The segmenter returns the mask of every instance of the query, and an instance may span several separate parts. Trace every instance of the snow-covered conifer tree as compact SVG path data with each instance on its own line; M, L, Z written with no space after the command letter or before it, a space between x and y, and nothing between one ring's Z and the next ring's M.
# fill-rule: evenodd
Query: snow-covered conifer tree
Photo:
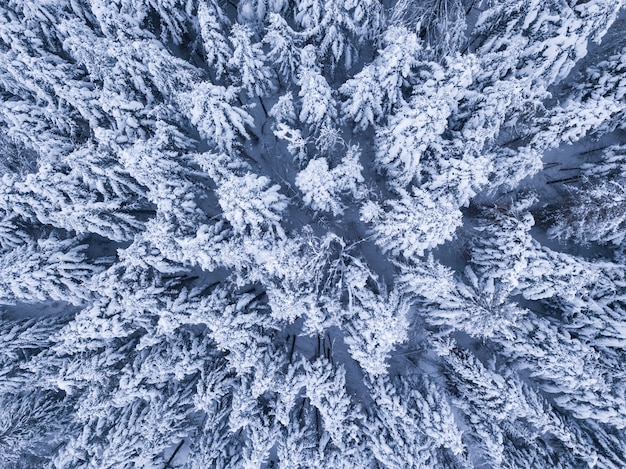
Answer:
M84 284L88 284L92 277L101 271L102 267L89 262L84 252L88 246L80 243L81 239L60 239L56 234L52 234L46 239L42 239L18 247L0 257L1 272L0 279L0 287L2 291L0 299L3 303L28 302L44 301L49 299L59 301L65 301L75 304L80 304L92 298Z
M224 25L228 24L228 20L217 3L213 1L199 1L197 8L197 19L200 29L201 47L205 55L206 64L210 64L218 80L224 75L229 60L232 54L232 49L225 37L222 30Z
M241 137L248 138L247 126L252 125L252 118L244 109L231 105L236 97L236 89L216 86L206 81L197 83L190 91L178 95L179 104L191 122L195 126L202 137L207 140L210 145L214 145L220 150L232 152Z
M434 248L445 240L450 240L461 221L461 213L450 201L445 199L433 200L430 194L415 187L411 193L398 188L399 199L391 199L385 202L384 208L372 201L366 202L361 209L361 216L363 221L372 223L372 231L376 241L384 251L390 252L395 256L402 256L409 258L415 255L422 256L426 250Z
M62 436L65 432L70 432L70 410L63 400L62 393L30 389L26 391L11 393L4 393L0 399L3 405L0 414L0 462L4 467L34 466L50 464L49 454L54 451L56 446L63 443Z
M267 26L267 31L263 38L263 42L269 46L269 50L267 54L267 59L278 71L281 82L285 84L295 81L299 69L300 57L300 52L298 48L301 41L296 32L293 30L282 16L276 13L269 14L269 23Z
M337 116L337 105L334 96L334 92L322 74L317 63L316 53L314 46L308 45L302 49L300 61L300 69L297 83L300 88L299 95L301 99L301 107L299 115L300 121L308 126L311 131L319 130L323 126L332 126L333 123Z
M360 152L353 146L348 152L339 165L330 170L327 158L320 158L309 161L308 166L298 174L295 181L296 185L303 193L303 199L305 203L315 210L330 212L335 216L342 214L345 206L340 199L341 194L350 194L354 198L358 198L361 192L360 185L364 180L361 174L362 167L359 161Z
M387 361L395 347L406 341L408 325L410 304L407 297L396 290L388 292L374 281L369 274L354 268L346 274L346 280L349 297L349 321L346 326L347 334L345 340L352 358L369 374L374 377L387 374ZM374 283L377 292L368 287L368 283Z
M586 164L583 168L584 179L580 185L568 185L568 195L552 216L554 223L549 232L551 236L562 239L573 238L577 241L586 244L592 242L620 245L626 235L624 203L626 201L623 187L624 181L622 168L624 163L624 148L620 146L611 146L603 151L601 160L595 163Z
M271 88L270 72L266 65L261 43L252 43L252 32L250 28L244 25L234 24L231 29L230 41L233 47L232 55L227 63L232 72L238 76L238 80L237 84L245 89L249 97L264 95Z

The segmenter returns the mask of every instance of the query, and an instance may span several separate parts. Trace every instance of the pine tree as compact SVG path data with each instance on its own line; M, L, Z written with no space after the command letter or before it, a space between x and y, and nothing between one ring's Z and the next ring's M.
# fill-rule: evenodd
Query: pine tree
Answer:
M247 126L251 126L253 122L251 117L244 109L231 105L232 101L236 99L236 89L213 85L208 82L199 82L188 92L180 93L177 98L182 111L188 113L190 121L197 128L200 135L212 145L223 151L233 152L241 137L248 138Z
M586 343L572 336L566 331L551 325L547 319L539 318L534 315L529 315L526 320L515 325L515 341L500 342L507 352L508 356L517 361L521 367L530 369L533 377L541 382L541 387L547 392L560 395L554 398L557 405L570 411L578 418L596 420L620 429L624 427L624 414L625 404L623 394L615 386L613 373L608 373L605 367L598 359L598 353ZM595 398L601 394L603 399Z
M270 180L263 176L259 176L249 173L239 175L225 171L216 176L218 185L217 194L220 206L222 209L224 218L230 223L236 233L248 233L253 236L260 236L263 232L270 231L282 237L283 233L280 223L282 211L287 207L288 199L279 192L281 186L275 185L270 185Z
M302 123L307 125L311 131L317 131L324 126L332 126L337 116L336 104L332 89L321 73L316 61L317 61L315 49L311 44L302 49L300 61L300 69L297 83L300 88L299 95L301 99L301 109L299 115L299 119Z
M361 173L362 167L359 161L360 152L357 147L351 147L339 165L329 170L328 160L324 158L310 160L306 168L299 172L295 181L296 185L304 194L303 199L305 203L315 210L330 212L335 216L342 214L345 208L340 196L346 193L358 199L362 192L359 184L365 182Z
M4 393L0 400L2 407L0 414L0 462L5 467L17 467L46 465L50 463L50 454L54 453L68 433L72 431L70 421L70 410L64 401L62 393L49 392L38 390L29 390L25 392Z
M386 115L397 106L404 102L403 94L407 91L415 78L415 72L420 63L423 45L416 34L405 27L394 25L386 29L382 37L382 47L374 61L363 68L361 78L369 75L373 77L372 84L375 88L370 93L375 94L378 88L383 96L381 105L382 109L382 115Z
M297 419L291 419L286 430L284 439L281 441L277 450L278 461L281 466L303 469L313 464L318 465L323 464L320 456L316 449L318 445L314 432L315 424L312 412L303 412L302 422Z
M387 200L384 208L372 201L365 202L361 210L361 217L363 221L372 223L372 231L377 243L386 252L390 252L395 256L403 256L407 258L423 255L426 250L430 249L447 240L451 239L461 220L461 213L450 201L445 199L433 200L429 193L414 187L412 194L402 189L397 190L400 198Z
M458 329L476 338L491 338L495 337L512 338L511 328L526 314L525 310L509 300L510 286L489 276L477 276L469 266L465 270L463 277L455 278L452 272L429 257L424 264L401 265L399 280L405 291L427 304L429 312L425 317L426 322L448 333Z
M0 351L0 375L2 379L2 385L1 389L3 394L18 394L25 389L32 389L37 387L37 381L28 369L28 363L39 354L43 353L55 344L55 334L71 319L64 315L47 318L12 320L3 313L0 317L0 335L2 339Z
M626 50L619 47L610 51L611 55L606 59L594 66L590 67L583 72L584 79L577 83L576 88L580 97L582 102L591 101L590 105L598 105L595 103L602 103L607 100L617 105L617 110L606 123L604 123L601 129L603 131L610 131L617 127L624 128L621 123L624 113L624 100L625 94L623 77L621 72L626 68ZM605 7L609 5L608 1Z
M333 72L342 59L346 68L350 68L354 61L356 53L353 34L367 35L367 31L358 29L358 21L364 21L366 8L356 8L355 11L349 11L356 6L350 2L341 1L337 2L318 0L303 0L296 3L295 18L296 24L302 28L305 36L314 39L320 59L324 59L330 65L329 69ZM370 10L374 23L379 16L381 9L380 5L374 4ZM367 26L367 19L363 26Z
M237 6L238 12L238 18L241 23L251 23L264 20L269 15L279 13L286 7L287 3L285 0L245 0Z
M261 43L252 43L252 31L247 26L236 24L231 27L230 41L233 47L233 52L228 62L228 66L232 71L238 75L238 85L242 86L247 92L248 97L261 96L271 89L272 85L270 81L271 75L265 63L265 58Z
M305 395L319 414L324 433L328 435L332 443L341 453L341 457L346 459L359 451L362 437L358 427L358 422L361 417L359 412L352 403L345 389L345 370L340 367L336 368L324 358L319 358L311 363L304 362L303 366L305 374Z
M371 66L366 66L365 68L341 86L340 91L347 99L342 104L341 108L343 117L355 123L356 128L361 131L365 131L370 126L379 121L383 114L383 91L380 87L375 73L376 69Z
M451 60L445 68L433 63L423 62L419 64L424 68L419 75L420 79L412 84L415 90L410 98L399 105L394 113L390 115L385 126L378 130L376 141L376 154L377 162L389 175L393 184L397 179L398 185L405 186L415 178L419 181L421 174L420 162L429 146L441 142L441 135L447 129L448 120L458 107L457 103L463 96L463 91L471 82L471 73L475 65L471 60L455 62ZM441 145L435 145L438 151Z
M13 177L4 176L0 182L4 195L0 208L7 215L16 215L33 223L38 223L80 234L94 233L116 241L129 240L143 225L136 213L148 207L141 203L142 190L119 165L109 169L109 174L97 168L98 163L111 162L105 152L97 155L92 147L71 156L77 158L83 157L80 165L76 164L55 166L48 164L42 165L36 173L30 173L23 181ZM139 196L132 205L125 200L128 194L133 192ZM103 181L108 176L114 181ZM115 179L123 183L117 185Z
M374 377L387 374L387 362L393 349L407 340L408 320L410 306L409 299L396 290L387 293L383 287L376 285L377 292L368 287L367 282L376 282L364 272L357 272L353 271L346 273L346 281L349 294L349 321L346 326L347 334L344 340L353 359L358 362L362 369Z
M199 25L201 42L201 47L204 53L206 63L211 66L214 71L217 78L221 78L225 73L228 62L232 54L232 48L224 36L222 30L224 26L228 24L228 19L216 2L200 1L197 7L197 20Z
M482 453L480 457L497 465L504 465L505 461L509 460L507 440L513 442L518 438L529 440L541 440L547 432L559 439L564 448L554 445L543 456L539 450L542 446L536 445L535 457L547 464L554 460L570 457L568 453L572 452L579 463L584 461L593 466L598 456L592 451L586 450L584 440L580 442L575 434L569 433L557 416L544 407L545 403L516 377L499 374L492 364L485 366L468 352L456 349L444 357L453 372L449 376L451 380L450 385L458 397L454 401L467 416L469 424L476 427L476 432L481 439L478 444ZM548 439L544 444L552 445ZM498 437L493 439L494 433Z
M404 467L435 467L437 462L429 448L426 437L418 428L418 411L405 400L403 401L390 382L380 377L370 384L370 391L375 404L372 410L373 414L366 428L366 433L375 460L387 467L399 468Z
M475 228L478 232L473 242L471 253L471 262L480 275L500 281L512 290L518 286L519 278L528 267L529 262L528 258L533 249L533 241L529 231L535 223L532 215L524 210L534 202L535 198L531 196L514 203L511 207L489 207L484 209L482 216L478 220L478 224Z
M583 244L594 242L621 245L625 235L624 228L624 215L623 206L624 196L622 187L623 181L621 170L624 158L624 148L616 144L604 150L600 161L596 163L590 163L583 166L584 179L581 184L568 186L568 195L559 207L555 208L552 218L554 222L549 231L550 236L562 239L572 238Z
M228 427L228 415L230 411L229 399L223 398L214 403L211 409L205 409L206 413L200 426L190 449L186 467L234 467L241 463L241 441L231 433Z
M501 4L485 11L480 17L474 33L477 37L476 51L489 60L493 60L489 55L507 55L506 68L497 71L500 78L510 71L518 77L526 76L533 80L533 88L541 90L543 86L562 80L571 71L577 60L586 54L586 42L592 35L598 40L606 29L615 19L614 7L621 2L594 1L594 16L580 15L579 11L557 0L544 3L534 2L529 3L512 1ZM559 12L559 21L553 21L551 13ZM566 34L571 40L565 42L560 39Z
M88 246L80 243L81 239L60 239L56 234L52 234L46 239L39 239L36 244L32 242L21 246L3 255L0 259L1 270L0 279L0 284L2 291L1 302L10 304L18 302L33 303L46 300L65 301L78 305L91 300L92 296L83 285L90 282L92 277L101 271L102 267L89 262L84 252Z
M276 67L280 81L286 85L296 81L297 73L300 67L300 53L298 47L300 45L301 39L281 15L274 13L270 13L268 20L267 31L263 38L263 42L269 46L269 50L267 54L267 61Z

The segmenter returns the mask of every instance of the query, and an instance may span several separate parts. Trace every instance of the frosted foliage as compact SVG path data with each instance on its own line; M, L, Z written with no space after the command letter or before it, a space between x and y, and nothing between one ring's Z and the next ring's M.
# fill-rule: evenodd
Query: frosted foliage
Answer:
M533 319L520 324L517 340L506 345L512 357L516 356L522 367L534 367L533 376L542 382L541 386L546 392L557 394L555 401L558 406L570 410L579 418L596 420L623 429L626 425L626 403L622 392L614 388L614 375L606 370L598 361L596 351L583 342L570 336L567 332L558 329L542 318L531 318ZM602 400L593 397L603 395Z
M590 178L596 177L603 178L605 177L609 179L618 178L622 175L626 164L626 146L620 145L611 145L603 151L602 158L599 162L584 164L582 168L584 174Z
M248 113L239 107L230 105L235 96L232 89L212 85L206 81L198 84L189 92L180 94L179 101L182 110L186 112L190 121L198 130L202 137L215 144L220 150L233 151L235 145L240 137L248 138L246 126L252 124L252 119Z
M261 466L263 462L267 460L270 454L270 451L276 442L277 431L274 427L270 425L268 421L257 421L252 425L248 426L247 431L249 434L248 444L243 448L243 456L242 467L248 469L256 468Z
M295 181L297 187L302 191L304 202L315 210L330 212L335 216L342 214L344 210L344 204L340 201L341 194L348 194L357 199L361 193L360 185L364 180L361 174L362 169L359 159L359 153L357 149L351 148L340 164L331 170L328 166L327 159L321 158L310 161L305 169L299 172Z
M416 408L404 394L400 395L393 385L381 376L367 384L376 405L370 419L367 432L374 457L379 462L388 467L400 468L408 464L413 467L435 467L425 435L419 429L418 424L420 417ZM402 441L401 445L395 445L388 443L391 441Z
M363 221L372 222L372 229L376 242L383 250L391 253L395 256L402 256L409 258L415 255L421 256L426 251L452 238L455 231L461 223L461 212L453 208L452 203L444 199L434 201L429 194L419 189L415 188L411 194L403 190L398 191L400 198L386 201L384 207L379 207L373 202L368 202L362 206L361 213Z
M238 16L238 20L242 23L253 22L262 20L269 14L274 14L280 12L286 5L286 0L244 0L237 6Z
M388 447L376 440L376 455L378 460L394 467L402 467L403 458L407 461L422 460L427 467L435 467L437 462L433 448L445 448L458 457L466 450L462 441L462 432L458 426L444 392L427 379L422 383L415 381L413 376L399 377L393 382L387 378L378 377L369 385L378 406L376 418L386 429L377 436L381 437L387 431L406 442L398 449L399 453L394 454L393 448Z
M569 6L563 15L563 5L558 1L536 2L512 2L500 5L483 13L478 20L477 30L488 32L493 31L479 48L479 52L483 55L491 53L496 54L498 50L509 50L513 72L518 76L530 77L534 81L549 84L562 80L570 71L578 59L586 55L586 42L594 29L590 22L584 23ZM604 17L608 12L604 11L599 17ZM533 61L532 56L541 58Z
M94 168L90 156L91 151L79 153L78 159L83 159L82 168L57 170L51 164L42 164L38 171L27 175L23 180L5 175L0 181L0 193L4 194L0 202L0 208L8 212L17 214L27 220L36 220L41 223L82 234L91 232L120 241L131 238L143 224L134 217L132 211L122 206L122 198L133 192L133 183L119 166L104 172ZM126 180L120 185L116 184L118 178ZM104 157L101 162L111 163ZM107 177L114 181L106 181Z
M354 298L349 311L353 317L348 330L349 334L345 340L351 355L361 366L368 373L373 376L378 376L387 372L387 365L386 361L396 346L404 342L407 338L407 317L410 307L409 302L396 291L386 295L377 296L368 291L357 288L352 290Z
M388 171L392 177L403 185L407 185L414 178L420 176L420 158L430 144L435 141L446 128L450 108L445 100L437 101L437 99L429 96L415 96L406 104L401 107L390 117L388 125L378 132L376 149L377 163Z
M294 16L297 24L306 29L311 29L319 24L323 13L323 8L324 2L317 0L302 0L297 2L296 11Z
M514 187L522 182L525 178L536 174L543 169L542 152L535 147L527 146L517 150L505 149L501 149L492 157L493 161L493 171L489 177L495 191L498 187L503 187L506 189Z
M419 64L420 55L422 51L422 45L416 34L401 26L393 25L386 30L383 37L384 47L372 65L375 67L375 73L380 87L386 95L383 109L388 112L393 107L402 103L402 88L408 84L408 80L413 76L412 69Z
M370 66L365 68L352 79L347 81L340 89L341 93L348 98L342 105L342 115L346 118L354 122L357 129L363 131L378 121L383 114L382 102L383 98L383 92L373 73L374 68Z
M0 253L3 253L13 249L23 244L28 241L30 237L19 225L19 221L14 217L5 217L0 222Z
M224 74L228 61L232 54L232 49L221 31L222 23L226 20L223 15L214 2L199 1L197 9L198 23L199 23L203 49L208 63L214 65L216 74L219 78Z
M280 227L281 213L287 206L287 199L279 193L280 187L276 185L270 185L270 180L263 176L258 176L248 173L242 176L227 175L221 183L217 193L224 216L234 228L235 232L242 233L249 230L252 235L258 235L266 229L275 230L280 234L282 230Z
M319 411L324 427L325 432L330 436L331 440L340 450L348 452L356 442L356 421L360 416L354 409L350 399L345 390L345 371L341 368L334 370L327 361L320 359L310 364L304 363L306 394L312 405Z
M567 447L578 461L572 464L588 463L592 467L597 459L597 455L586 447L576 434L564 429L561 421L541 397L533 393L529 389L516 375L505 372L501 374L493 368L493 363L483 364L471 356L457 349L445 358L456 374L453 392L458 396L454 401L460 405L471 426L475 427L483 455L487 459L495 457L509 460L509 456L504 452L503 441L500 437L493 439L493 432L498 433L496 425L503 424L509 433L516 434L530 440L538 440L546 433L559 440L559 443ZM484 422L488 422L491 427L483 428ZM459 396L464 396L461 402Z
M315 49L309 45L302 50L301 63L301 68L299 73L297 82L300 87L299 95L302 100L299 118L302 123L306 124L312 129L318 129L323 125L331 125L336 117L337 113L335 100L333 96L333 91L324 77L320 72L315 62Z
M338 0L0 0L0 466L9 468L240 468L401 469L626 467L626 252L626 193L624 0L507 0L502 2Z
M451 406L443 392L432 382L426 381L424 394L415 392L413 393L415 397L415 404L422 416L421 425L425 434L434 440L436 444L449 449L453 454L458 455L462 454L465 450L465 446L462 440L462 432L457 426Z
M66 318L56 317L37 321L33 319L9 320L3 312L0 330L0 336L3 340L0 349L0 363L3 380L2 388L4 392L19 392L19 383L24 377L9 368L12 362L22 363L28 359L27 351L41 351L48 348L54 344L54 335L66 324Z
M561 210L554 215L555 222L549 231L550 236L562 239L573 238L577 241L586 244L593 242L608 244L621 245L626 235L626 220L624 184L623 172L624 162L624 146L613 145L603 151L602 158L598 163L583 165L583 171L586 177L581 186L570 186L568 204Z
M614 347L621 348L624 342L624 330L625 326L624 317L624 306L618 301L613 301L611 294L605 291L601 286L591 292L595 300L588 307L584 302L578 301L574 301L564 306L564 312L571 320L570 329L580 331L588 340L604 347ZM601 280L598 285L604 284Z
M233 52L228 62L228 66L239 75L240 84L247 92L249 97L259 96L265 93L271 85L269 69L264 65L264 57L262 45L259 43L252 43L252 32L250 28L244 25L234 24L231 30L230 40L233 46Z
M527 92L528 79L515 79L504 81L497 81L493 85L485 87L480 95L469 95L472 103L472 113L462 121L462 133L465 138L465 145L473 151L481 152L492 147L496 151L513 151L506 146L494 146L490 145L503 129L514 129L519 118L513 110L528 108L534 106L539 106L539 98ZM493 171L498 175L502 172L511 172L517 168L508 161L501 162L495 159ZM467 67L474 66L471 70L474 80L481 71L473 56L473 60L458 60L454 62L457 66L463 66L467 62ZM512 185L519 183L519 179L511 181L508 174L502 178ZM467 76L468 73L459 75L459 77Z
M305 169L299 173L296 182L297 186L304 194L303 201L314 209L332 212L335 216L343 213L343 207L341 203L337 198L335 184L329 169L327 160L323 158L315 160L311 160Z
M400 277L400 281L404 289L433 308L425 320L430 323L441 327L445 330L459 329L474 337L492 338L502 336L508 338L514 337L511 329L526 313L524 309L507 299L511 291L510 285L500 283L492 277L479 277L468 265L462 278L454 278L449 270L429 258L425 265L404 266Z
M599 270L590 263L581 258L575 256L553 251L548 248L540 246L537 242L533 241L533 250L530 254L528 266L524 273L523 279L520 279L520 289L525 297L529 299L537 299L555 297L570 299L586 295L589 288L598 278Z
M350 39L349 34L356 32L356 27L348 10L349 2L330 2L326 1L324 4L324 15L320 25L322 30L318 33L321 40L319 46L320 55L326 58L330 63L330 69L333 71L342 59L346 68L351 67L356 55L355 45Z
M17 392L13 394L3 393L1 400L3 409L0 415L0 435L2 435L2 444L0 448L0 462L7 467L17 467L24 464L34 464L50 450L50 446L58 442L58 437L55 433L62 430L67 423L63 401L59 399L52 393L41 392L33 393L21 393Z
M471 261L483 275L496 279L515 289L518 285L518 278L528 267L528 261L529 253L532 249L532 238L530 234L530 230L534 224L534 220L530 213L515 214L510 212L503 207L497 207L486 211L476 228L478 232L471 253Z
M85 262L86 257L83 251L88 247L80 244L79 240L59 239L55 236L51 236L36 243L29 243L4 254L0 259L1 270L0 283L2 294L0 301L4 303L12 303L16 301L34 302L38 301L55 300L68 301L75 304L80 304L91 297L89 291L80 287L101 269Z
M288 92L287 94L281 95L276 103L269 112L269 116L273 118L279 126L282 124L294 124L296 119L295 109L292 92Z
M274 131L274 135L279 139L286 141L288 151L295 161L299 163L307 159L307 148L308 139L303 138L301 130L292 128L285 124L279 123Z
M582 243L597 242L607 244L621 245L626 237L626 193L622 181L598 181L594 184L588 184L582 188L572 188L571 193L573 205L557 215L556 222L550 229L551 236L563 239L572 238Z
M302 99L302 109L299 115L300 121L314 128L320 127L324 124L330 124L337 114L334 108L334 102L331 90L323 76L311 69L305 70L300 73L298 82L301 88L300 95Z
M377 133L376 144L376 162L402 184L408 184L415 177L420 178L420 159L429 146L440 139L448 124L448 119L457 106L457 101L462 95L460 90L471 83L471 72L474 65L470 59L464 62L452 63L447 71L436 64L428 64L432 70L429 74L424 73L426 79L420 84L419 89L407 102L402 104L388 120L387 125Z
M540 121L539 130L533 139L532 145L540 149L555 148L563 143L572 143L578 141L592 129L601 127L623 107L611 99L599 98L591 103L571 102L566 103L561 107Z
M307 426L301 426L296 422L291 422L286 430L286 436L277 449L278 458L281 465L285 467L304 468L312 464L319 465L321 462L318 454L315 453L316 444L313 433Z
M624 70L626 70L626 49L622 48L617 50L615 54L610 56L605 60L587 69L585 73L587 80L576 84L580 91L586 94L589 93L591 100L598 100L602 97L610 97L614 101L623 104L624 98L626 94L626 82L623 75Z
M187 24L190 20L191 12L191 3L187 0L149 0L149 5L156 10L161 18L161 26L163 30L160 37L165 41L169 35L175 44L182 44L183 38Z
M97 442L92 448L95 454L88 454L96 463L105 467L113 467L117 465L144 465L154 462L164 462L160 454L165 448L173 443L178 436L177 431L181 424L177 420L179 399L175 397L169 399L165 397L146 405L142 400L135 400L127 406L117 409L114 415L117 419L107 431L107 444L99 448ZM86 435L87 438L98 438L98 429L94 428L91 435ZM141 452L135 449L141 447ZM161 418L156 417L161 413Z
M191 467L222 467L235 466L240 463L241 453L240 442L229 438L229 430L227 426L227 420L228 410L224 402L219 402L207 414L204 424L200 429L200 438L196 439L189 452L189 457L186 466Z
M269 21L268 30L262 41L269 46L269 50L267 54L268 61L274 64L278 71L282 80L287 82L294 81L296 77L300 62L300 52L298 48L298 39L296 34L289 26L283 17L275 13L269 14Z

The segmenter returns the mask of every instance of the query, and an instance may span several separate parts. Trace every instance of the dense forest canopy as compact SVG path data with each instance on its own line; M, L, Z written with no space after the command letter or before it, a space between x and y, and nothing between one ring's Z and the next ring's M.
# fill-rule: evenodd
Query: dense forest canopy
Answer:
M626 468L626 40L621 0L6 0L0 2L0 466L7 468L539 468Z

